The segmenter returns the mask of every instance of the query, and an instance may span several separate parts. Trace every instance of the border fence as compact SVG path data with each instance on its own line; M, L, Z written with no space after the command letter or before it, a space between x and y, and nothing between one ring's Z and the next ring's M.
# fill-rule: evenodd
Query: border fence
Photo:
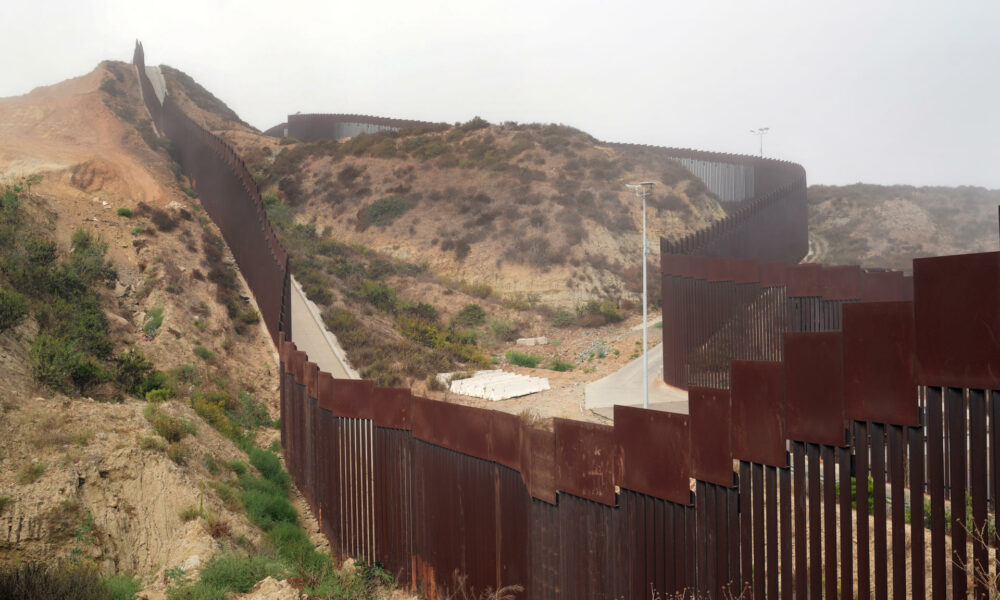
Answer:
M275 338L281 361L281 437L288 467L336 553L381 563L402 583L432 599L447 598L458 572L475 591L522 585L518 598L658 598L672 594L766 598L987 598L1000 554L995 533L1000 458L1000 252L916 259L913 277L848 268L787 265L803 255L805 174L797 165L740 157L755 168L753 197L733 206L725 222L672 245L663 241L664 338L679 340L665 356L665 369L689 388L689 416L616 405L613 426L555 419L553 432L532 428L511 414L422 399L403 389L379 388L366 381L333 379L295 348L289 325L287 256L274 238L252 180L232 148L185 117L167 95L162 106L147 90L141 45L135 59L149 112L176 146L183 166L229 243ZM655 150L704 161L708 152Z

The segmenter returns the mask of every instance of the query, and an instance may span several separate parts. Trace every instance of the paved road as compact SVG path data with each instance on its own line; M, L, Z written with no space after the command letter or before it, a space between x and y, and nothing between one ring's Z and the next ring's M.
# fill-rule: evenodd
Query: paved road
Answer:
M306 353L310 361L316 363L321 370L329 372L337 379L360 379L360 375L350 365L343 350L333 334L327 331L315 304L307 299L301 287L293 276L291 280L292 286L291 300L292 320L292 335L297 348Z
M642 378L644 357L640 356L616 372L587 385L585 389L585 407L608 418L613 418L613 406L617 404L642 407L643 401ZM688 414L688 399L687 392L667 385L662 380L662 343L649 349L648 358L649 400L651 409Z

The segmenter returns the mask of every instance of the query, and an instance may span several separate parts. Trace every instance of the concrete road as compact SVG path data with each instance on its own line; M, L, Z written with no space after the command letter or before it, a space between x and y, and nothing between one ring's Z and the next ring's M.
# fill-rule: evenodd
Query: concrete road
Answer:
M585 408L613 420L613 405L643 406L643 359L642 355L618 371L587 385L585 389ZM687 392L667 385L662 380L662 343L649 349L648 356L649 399L650 409L688 414L688 399Z
M338 379L360 379L360 375L350 365L342 348L334 335L327 330L322 320L318 307L308 299L298 282L292 276L291 281L292 336L298 350L306 352L309 360L317 364L321 370L326 371Z

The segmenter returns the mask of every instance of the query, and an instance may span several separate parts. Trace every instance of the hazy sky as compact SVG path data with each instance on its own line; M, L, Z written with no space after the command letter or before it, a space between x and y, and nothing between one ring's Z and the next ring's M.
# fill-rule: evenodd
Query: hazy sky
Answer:
M803 163L812 183L858 183L1000 186L1000 2L838 2L834 3L757 1L615 2L475 1L344 2L177 0L156 2L36 1L3 0L4 32L0 39L0 96L11 96L91 71L102 59L130 60L135 37L143 40L148 64L168 64L187 72L257 128L266 129L295 112L337 112L453 122L479 115L490 121L559 122L578 127L600 139L745 153L759 150L750 128L771 127L764 141L764 154Z

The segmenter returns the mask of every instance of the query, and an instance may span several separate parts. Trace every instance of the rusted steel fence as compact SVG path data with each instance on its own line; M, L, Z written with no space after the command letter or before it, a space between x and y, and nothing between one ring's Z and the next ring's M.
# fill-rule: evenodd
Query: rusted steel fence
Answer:
M842 326L841 317L843 304L864 301L895 301L912 299L912 278L898 271L873 271L854 266L827 267L815 264L762 263L756 260L663 253L661 257L664 379L668 384L684 389L693 386L729 387L729 365L732 360L781 360L783 356L783 332L839 331Z
M158 129L172 141L174 148L174 156L198 193L203 206L219 228L254 296L273 341L277 346L280 332L291 335L290 303L290 280L288 274L288 256L272 230L256 183L243 161L230 146L217 136L205 130L188 118L168 94L161 105L146 74L143 47L137 42L133 59L137 69L145 103Z
M1000 265L1000 253L917 259L911 281L897 273L774 264L773 245L750 261L699 255L718 236L741 236L756 223L751 213L731 213L747 223L665 248L664 263L665 338L682 338L681 349L704 348L702 360L671 354L690 390L689 416L616 405L613 427L556 419L553 432L532 428L513 415L418 398L406 390L374 387L370 382L333 379L295 348L289 328L287 259L274 238L247 170L228 146L190 122L169 99L150 112L177 146L183 168L198 186L203 203L224 232L278 342L281 364L281 436L287 465L336 553L381 563L403 583L433 599L447 596L458 573L467 589L523 586L518 598L653 598L679 592L717 597L741 593L754 598L985 598L997 570L996 503L1000 482ZM765 170L756 173L753 185L786 190ZM145 80L140 46L135 54L141 81Z
M689 416L617 406L613 427L556 419L553 432L532 429L510 414L415 398L406 390L376 388L365 382L337 381L317 369L291 342L282 343L284 432L289 467L338 552L376 560L431 599L444 596L458 571L478 590L520 584L523 598L639 598L686 590L716 597L739 591L756 598L964 597L984 588L970 574L977 568L991 569L1000 447L1000 341L991 334L1000 328L1000 253L915 260L913 301L840 303L840 331L783 331L784 360L734 360L729 388L691 387ZM352 430L333 425L353 421Z

